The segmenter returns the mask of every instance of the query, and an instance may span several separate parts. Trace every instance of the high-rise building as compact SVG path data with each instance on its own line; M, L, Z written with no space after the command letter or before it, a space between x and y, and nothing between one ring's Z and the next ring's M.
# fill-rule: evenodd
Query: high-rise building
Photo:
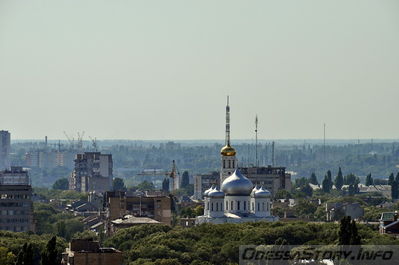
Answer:
M10 158L9 158L11 146L11 137L9 132L7 131L2 130L1 132L0 130L0 170L9 169L10 167Z
M34 231L33 211L32 190L29 179L28 172L21 167L13 167L9 170L0 171L0 230L6 230L19 232Z
M273 167L269 165L268 167L263 166L255 167L241 167L239 168L242 174L244 174L247 178L251 180L253 184L260 187L261 186L265 187L268 190L274 195L276 194L278 190L285 190L290 191L292 186L291 181L291 174L287 173L284 167Z
M89 192L94 191L101 192L110 191L112 186L113 170L113 163L111 154L102 154L99 152L86 152L82 154L77 154L75 160L75 166L73 171L69 180L69 186L70 190L74 190L82 192Z

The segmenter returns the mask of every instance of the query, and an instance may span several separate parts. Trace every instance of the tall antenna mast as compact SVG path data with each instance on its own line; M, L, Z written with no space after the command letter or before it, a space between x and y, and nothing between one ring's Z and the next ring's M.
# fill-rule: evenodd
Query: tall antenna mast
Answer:
M255 153L256 159L255 163L256 167L259 167L258 156L258 117L256 114L255 123L255 136L256 134L255 142L256 140L255 145Z
M275 164L275 143L273 140L272 145L272 166L276 165Z
M230 146L230 113L229 100L229 96L227 96L226 114L226 135L225 144L226 146Z
M324 163L326 160L326 125L324 122L324 132L323 145L323 149Z

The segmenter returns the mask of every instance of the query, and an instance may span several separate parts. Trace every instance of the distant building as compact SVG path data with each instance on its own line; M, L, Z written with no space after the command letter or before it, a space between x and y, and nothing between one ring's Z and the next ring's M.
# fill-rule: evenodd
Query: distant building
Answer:
M220 185L220 176L219 172L213 172L209 174L201 174L194 176L194 192L193 199L196 200L202 200L204 192L209 189L213 186L215 186L215 187Z
M66 251L62 255L62 259L61 264L64 265L122 265L123 259L122 252L113 248L101 248L99 242L90 240L78 239L73 239L69 244L69 248L66 248Z
M0 133L0 170L3 170L11 168L10 167L10 158L9 158L11 147L11 137L9 132L7 131L1 130Z
M172 219L172 199L168 196L151 195L139 192L135 193L134 192L115 191L111 192L106 192L104 200L105 202L105 209L107 217L107 231L111 232L111 222L117 219L120 219L127 215L130 215L136 217L147 217L167 225L171 225Z
M86 152L82 154L77 154L75 160L75 167L73 171L69 180L69 189L84 192L96 191L97 192L103 192L111 190L112 186L113 170L113 163L111 154L102 154L99 152Z
M349 216L353 219L358 219L364 216L364 210L359 203L344 203L339 202L335 203L326 203L326 218L328 222L333 221L337 221L341 219L343 218L341 217Z
M29 181L29 177L27 171L23 170L22 167L11 167L11 170L0 171L0 230L6 230L20 232L35 231L33 216L32 189Z
M261 186L265 187L268 190L274 195L276 194L278 190L285 190L290 191L292 186L291 181L291 175L285 171L285 167L275 167L269 166L267 167L239 167L241 173L251 180L254 185Z
M398 218L399 216L398 212L386 212L382 213L380 220L379 232L382 234L391 234L398 235L399 233L399 222Z

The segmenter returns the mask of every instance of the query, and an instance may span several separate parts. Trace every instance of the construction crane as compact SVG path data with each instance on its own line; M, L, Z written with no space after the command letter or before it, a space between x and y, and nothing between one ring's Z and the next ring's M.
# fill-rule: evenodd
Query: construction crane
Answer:
M79 149L83 149L83 139L85 132L85 131L80 132L82 133L78 132L77 133L78 138L77 143L78 150Z
M92 142L92 146L95 152L97 152L98 151L98 147L97 138L92 138L90 135L89 137Z
M70 145L71 149L74 149L75 145L75 140L72 136L71 138L64 130L64 135L65 135Z

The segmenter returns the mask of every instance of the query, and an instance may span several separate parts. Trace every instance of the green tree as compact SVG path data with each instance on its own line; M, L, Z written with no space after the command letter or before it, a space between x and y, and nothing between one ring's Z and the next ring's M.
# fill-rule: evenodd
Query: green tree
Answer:
M324 178L322 184L322 190L327 193L329 193L331 191L333 184L331 175L331 171L329 170L328 169L327 173Z
M182 177L181 187L184 188L188 186L189 184L189 173L188 171L184 171Z
M21 247L23 248L19 251L15 265L29 265L33 264L33 248L31 244L30 243L26 243Z
M391 185L391 195L392 199L398 199L399 197L399 187L398 183L399 182L393 181Z
M126 191L126 187L123 179L118 177L113 179L113 190L116 191Z
M5 247L0 247L0 264L5 265L14 265L16 256L10 251Z
M366 177L365 185L368 186L374 185L374 183L373 179L371 175L371 173L369 173Z
M392 185L395 180L394 174L392 173L391 173L388 179L388 185Z
M307 185L302 186L300 190L300 191L304 193L309 197L311 197L313 193L313 190L309 184L305 184Z
M344 183L344 180L342 172L341 167L339 167L339 170L337 175L335 179L335 183L334 183L337 190L341 190Z
M315 173L314 172L311 174L310 181L309 182L314 185L319 185L317 178Z
M53 185L52 188L56 190L68 190L69 188L69 183L67 178L60 178L62 179L58 179Z
M138 190L147 191L151 191L155 189L155 187L153 183L145 180L146 181L141 182L138 186L137 184L137 188Z
M169 192L169 180L168 178L164 178L163 182L162 183L162 190L166 192Z
M48 242L45 250L42 254L42 265L56 265L60 264L60 259L58 255L58 253L56 249L56 238L54 235Z

